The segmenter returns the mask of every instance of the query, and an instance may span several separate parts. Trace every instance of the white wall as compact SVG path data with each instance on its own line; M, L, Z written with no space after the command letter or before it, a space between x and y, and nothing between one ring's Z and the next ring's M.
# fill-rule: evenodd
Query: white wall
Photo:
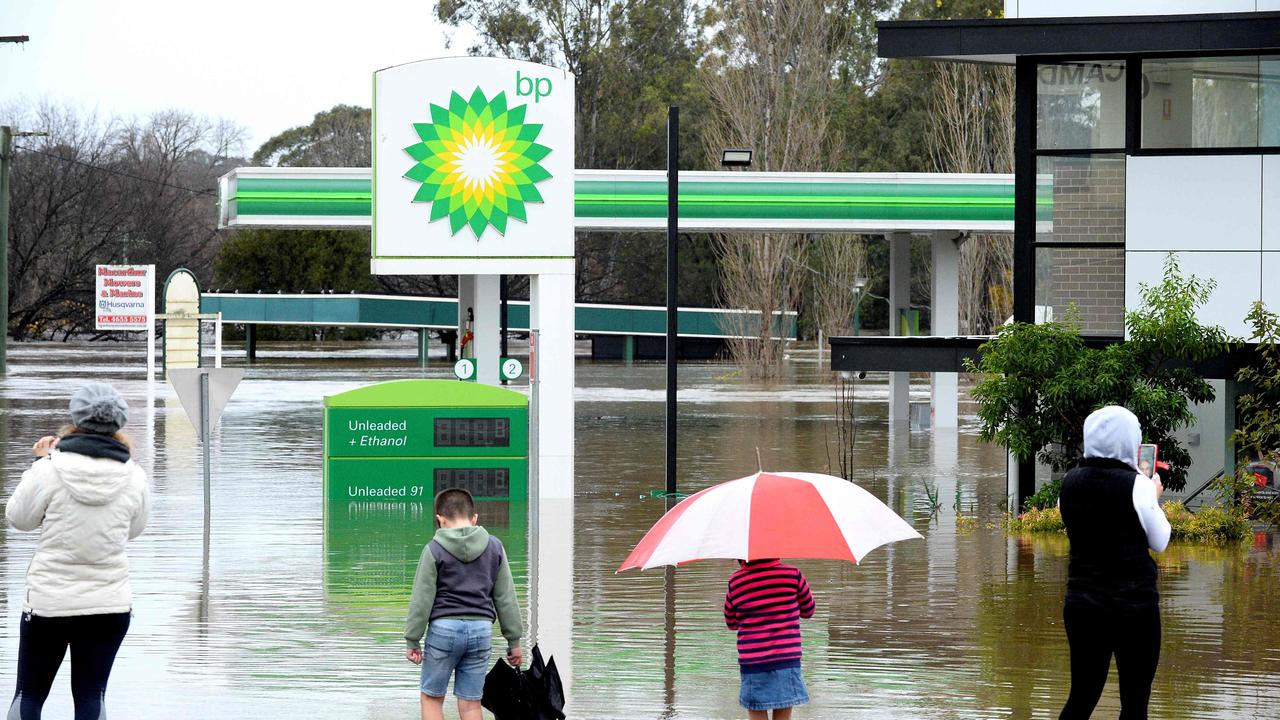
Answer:
M1275 10L1280 9L1280 0L1005 0L1005 18L1136 16L1248 12Z
M1261 298L1280 302L1280 289L1268 291L1264 283L1264 268L1270 267L1272 280L1280 283L1280 199L1268 196L1264 203L1264 187L1280 187L1280 156L1224 156L1129 157L1126 166L1126 310L1140 307L1139 284L1160 282L1166 253L1175 251L1183 272L1218 282L1207 304L1199 311L1201 323L1222 325L1232 335L1246 338L1251 334L1244 319L1252 303ZM1276 185L1265 183L1264 176L1275 179Z

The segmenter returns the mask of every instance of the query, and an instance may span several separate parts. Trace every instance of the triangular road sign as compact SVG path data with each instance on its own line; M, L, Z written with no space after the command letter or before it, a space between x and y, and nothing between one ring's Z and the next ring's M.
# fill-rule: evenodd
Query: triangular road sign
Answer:
M217 424L218 420L230 397L244 376L244 368L189 368L168 370L168 376L188 417L199 433L201 422L201 398L200 375L208 375L209 395L209 404L208 415L210 432Z

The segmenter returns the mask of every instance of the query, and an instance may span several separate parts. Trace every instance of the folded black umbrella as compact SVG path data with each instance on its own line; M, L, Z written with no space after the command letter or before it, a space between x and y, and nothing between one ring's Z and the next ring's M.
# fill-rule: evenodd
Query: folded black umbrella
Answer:
M529 720L536 717L536 707L532 698L533 690L527 677L517 668L513 667L500 658L486 676L481 702L482 706L494 714L496 720Z
M553 656L549 661L544 662L540 649L536 646L531 650L532 660L528 675L537 691L536 706L539 712L536 720L565 720L563 709L565 702L563 687Z
M548 663L544 663L540 650L536 645L531 651L532 659L529 671L524 672L507 664L505 660L499 659L486 677L481 703L483 707L492 712L497 720L565 720L563 685L553 659Z

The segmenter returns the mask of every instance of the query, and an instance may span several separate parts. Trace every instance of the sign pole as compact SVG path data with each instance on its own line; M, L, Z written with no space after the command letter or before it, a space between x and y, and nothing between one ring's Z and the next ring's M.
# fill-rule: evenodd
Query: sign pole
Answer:
M207 372L201 372L199 376L200 388L199 414L200 420L200 435L202 450L203 496L204 503L203 527L201 615L202 620L207 619L209 598L211 527L211 492L210 405L209 376Z
M222 313L218 311L215 323L215 368L222 368L222 344L223 326Z
M200 388L200 406L199 410L200 424L199 428L203 459L204 538L205 548L209 546L211 522L211 474L210 427L211 423L210 408L209 376L207 372L201 372L199 376Z
M146 377L148 384L154 382L155 372L155 359L156 339L155 324L156 320L154 316L148 324L147 332L146 357Z
M669 106L668 114L667 179L666 280L666 402L665 427L666 432L665 459L666 492L673 495L677 490L677 412L678 323L677 318L678 296L678 150L679 106Z

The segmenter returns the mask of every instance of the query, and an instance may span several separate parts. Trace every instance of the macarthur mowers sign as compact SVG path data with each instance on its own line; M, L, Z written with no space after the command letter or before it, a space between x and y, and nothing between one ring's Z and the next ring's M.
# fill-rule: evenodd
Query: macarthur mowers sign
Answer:
M431 272L421 261L474 260L472 272L484 272L485 260L573 258L573 165L574 77L558 69L531 63L489 58L450 58L417 62L378 71L374 77L374 154L373 263L375 272Z
M154 320L155 309L155 265L97 265L95 289L95 330L147 330Z

